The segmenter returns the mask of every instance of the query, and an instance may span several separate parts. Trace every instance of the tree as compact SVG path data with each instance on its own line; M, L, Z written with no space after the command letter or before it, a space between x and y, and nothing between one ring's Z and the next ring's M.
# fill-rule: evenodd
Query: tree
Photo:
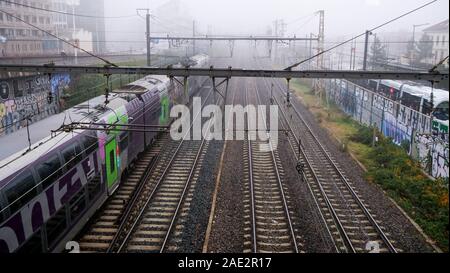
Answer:
M434 57L433 56L433 51L432 53L433 46L433 42L431 37L425 34L420 38L419 42L415 42L411 40L408 44L407 49L409 53L410 51L411 65L413 65L420 66L423 62L425 59Z
M420 62L424 60L425 59L433 57L433 42L431 37L425 34L421 37L421 38L417 45L418 61Z
M373 64L386 64L388 60L385 46L383 45L378 37L375 37L374 41L371 46L371 60Z

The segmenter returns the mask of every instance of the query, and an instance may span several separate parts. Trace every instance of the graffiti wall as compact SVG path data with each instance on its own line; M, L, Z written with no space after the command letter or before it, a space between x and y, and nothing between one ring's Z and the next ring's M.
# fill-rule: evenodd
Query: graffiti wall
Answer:
M421 134L416 134L414 141L413 149L413 153L414 157L418 158L424 169L428 171L432 176L436 178L441 177L449 177L449 149L448 142L444 141L439 137Z
M17 78L5 79L0 79L0 135L10 134L26 126L27 122L32 123L59 112L60 108L59 99L64 89L67 88L70 81L70 75L64 74L57 74L50 77L41 75Z
M434 177L449 177L448 154L448 126L436 122L432 122L430 116L421 113L415 110L367 89L345 80L337 79L325 81L326 98L337 105L344 112L360 123L369 126L373 126L377 128L386 136L392 138L393 142L399 145L406 142L410 145L410 154L416 159L421 162L426 170Z

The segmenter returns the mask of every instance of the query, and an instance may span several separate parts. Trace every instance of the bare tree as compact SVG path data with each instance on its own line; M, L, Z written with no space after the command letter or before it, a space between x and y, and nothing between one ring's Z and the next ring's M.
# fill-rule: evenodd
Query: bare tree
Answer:
M383 45L378 37L375 37L374 41L371 46L371 60L373 64L381 65L386 64L388 60L386 50L385 45Z

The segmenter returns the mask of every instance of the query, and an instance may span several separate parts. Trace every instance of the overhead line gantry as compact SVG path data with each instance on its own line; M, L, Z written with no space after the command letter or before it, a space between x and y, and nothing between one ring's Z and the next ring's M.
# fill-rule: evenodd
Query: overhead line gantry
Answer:
M448 72L410 71L381 71L327 70L271 70L234 68L230 67L226 68L214 68L216 67L204 68L175 67L169 66L164 68L146 67L127 67L121 66L117 67L105 66L101 67L91 66L44 65L0 64L0 72L30 72L46 74L67 73L102 74L104 75L121 74L163 75L174 77L207 76L213 78L250 77L281 78L289 79L296 78L306 78L329 79L337 78L354 79L382 79L405 80L415 80L436 81L448 80Z

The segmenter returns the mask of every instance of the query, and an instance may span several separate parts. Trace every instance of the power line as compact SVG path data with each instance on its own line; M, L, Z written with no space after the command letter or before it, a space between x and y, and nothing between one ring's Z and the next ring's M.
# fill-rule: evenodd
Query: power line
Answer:
M433 72L447 60L448 60L449 56L448 54L447 56L434 66L430 71L431 72Z
M5 11L0 9L0 12L2 12L10 16L15 19L24 23L43 32L50 36L51 36L75 48L80 50L85 53L91 56L99 59L111 66L117 67L118 66L103 58L85 50L84 49L57 36L48 31L45 30L24 20L23 19Z
M336 48L365 35L366 35L366 31L364 31L364 32L345 41L339 44L328 49L320 52L311 57L287 67L285 70L291 70L291 69L296 67L301 64L306 62L319 56ZM401 18L406 16L431 4L438 1L439 0L433 0L421 6L401 15L384 23L373 28L367 31L372 32L376 30Z
M310 20L308 20L303 24L295 30L293 31L296 32L301 29L309 23L316 17L314 16L310 18L308 19Z
M78 17L92 18L99 19L115 19L128 18L136 16L136 15L113 16L105 17L107 16L97 16L91 15L75 14L73 13L60 11L42 8L37 7L29 5L18 3L6 0L0 0L2 2L9 3L13 5L16 5L25 7L37 10L66 15Z
M288 23L285 24L290 25L302 20L311 17L309 16L314 16L318 13L316 12L312 12L314 13L307 14L298 18L288 22Z

